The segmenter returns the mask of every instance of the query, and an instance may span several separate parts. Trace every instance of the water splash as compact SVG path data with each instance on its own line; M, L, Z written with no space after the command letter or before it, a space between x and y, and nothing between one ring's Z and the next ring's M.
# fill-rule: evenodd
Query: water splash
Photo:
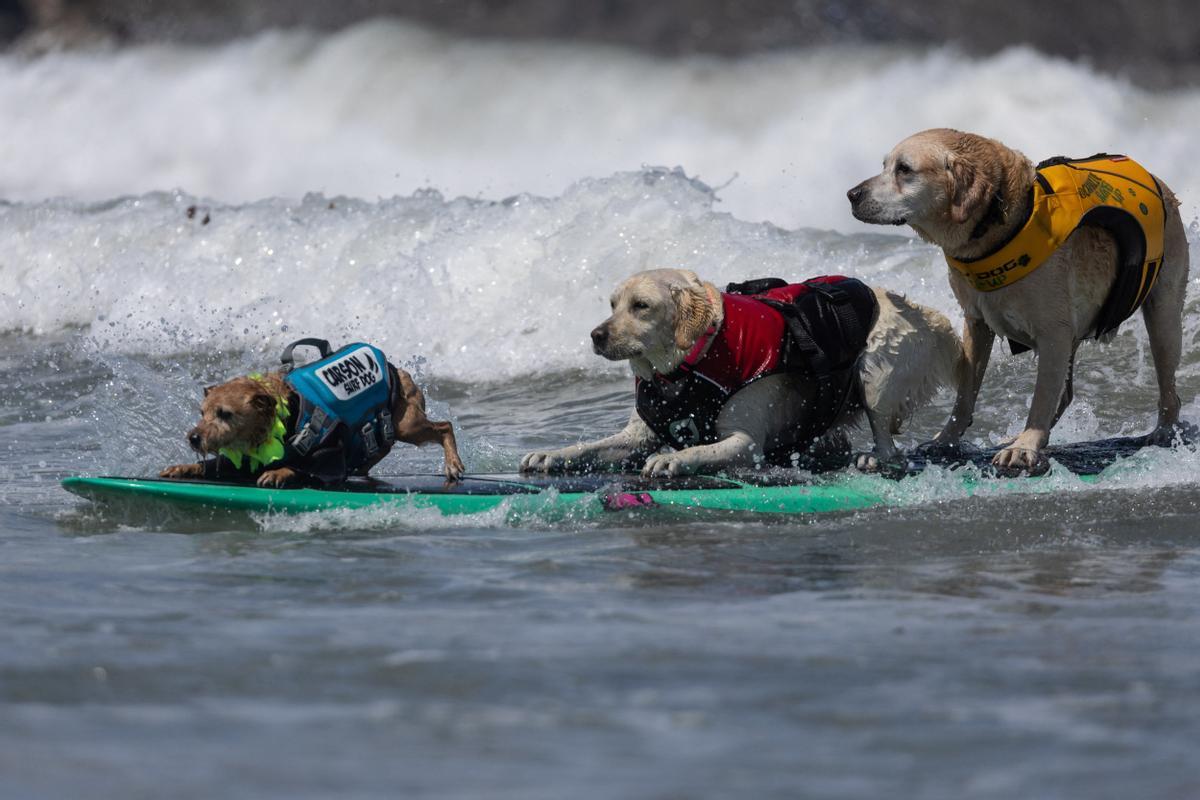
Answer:
M147 45L105 53L58 53L36 61L0 56L0 153L0 195L25 201L57 196L95 200L176 188L233 203L319 191L370 198L404 195L430 185L451 196L559 195L574 180L655 164L682 165L714 184L738 177L722 195L724 207L742 218L853 231L864 229L848 215L843 192L871 172L894 143L915 130L948 125L993 135L1039 160L1052 155L1127 152L1142 160L1183 196L1188 219L1197 216L1200 166L1192 156L1194 120L1200 117L1200 89L1148 91L1082 66L1019 47L981 60L947 49L845 46L779 52L732 59L705 57L662 59L599 46L462 39L394 21L370 21L334 34L269 33L217 46Z

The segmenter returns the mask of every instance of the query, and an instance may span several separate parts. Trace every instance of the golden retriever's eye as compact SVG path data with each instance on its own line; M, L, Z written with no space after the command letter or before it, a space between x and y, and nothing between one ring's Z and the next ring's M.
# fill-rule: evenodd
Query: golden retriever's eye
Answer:
M910 165L905 162L899 161L895 164L894 170L897 175L904 175L912 173L913 171Z
M230 421L233 417L232 412L225 408L218 408L215 413L218 419L225 421Z
M645 310L649 309L649 304L644 301L636 300L631 303L631 308L636 311Z

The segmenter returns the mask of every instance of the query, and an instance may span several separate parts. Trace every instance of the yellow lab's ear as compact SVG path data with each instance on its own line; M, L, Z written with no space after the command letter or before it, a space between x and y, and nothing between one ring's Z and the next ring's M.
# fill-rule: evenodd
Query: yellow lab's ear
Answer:
M676 306L676 318L674 335L676 347L682 350L690 349L709 326L714 316L707 293L703 288L673 286L670 290Z
M986 176L963 158L952 158L948 166L953 180L952 186L950 214L952 221L958 224L964 223L980 210L994 189Z

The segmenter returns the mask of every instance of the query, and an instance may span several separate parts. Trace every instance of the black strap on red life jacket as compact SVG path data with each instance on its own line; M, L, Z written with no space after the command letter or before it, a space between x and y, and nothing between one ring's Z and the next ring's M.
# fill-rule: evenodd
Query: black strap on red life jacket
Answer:
M804 289L790 302L764 296L769 291L790 286L786 281L774 277L729 284L726 288L727 293L752 296L780 313L784 318L790 339L784 350L784 364L788 369L804 371L817 376L824 376L852 367L864 351L877 311L878 303L870 288L857 279L821 277L802 282Z

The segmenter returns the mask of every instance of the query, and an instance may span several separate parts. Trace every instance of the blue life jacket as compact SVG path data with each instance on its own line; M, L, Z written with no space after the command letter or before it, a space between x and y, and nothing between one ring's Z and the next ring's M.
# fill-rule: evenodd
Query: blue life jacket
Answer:
M371 344L353 343L330 354L328 342L317 339L302 339L287 346L281 359L287 372L285 379L297 393L299 402L294 431L286 444L302 457L319 448L340 428L344 429L342 436L346 474L351 474L387 453L395 440L395 427L391 412L396 382L384 354ZM301 343L318 347L323 357L318 361L291 369L293 348Z

